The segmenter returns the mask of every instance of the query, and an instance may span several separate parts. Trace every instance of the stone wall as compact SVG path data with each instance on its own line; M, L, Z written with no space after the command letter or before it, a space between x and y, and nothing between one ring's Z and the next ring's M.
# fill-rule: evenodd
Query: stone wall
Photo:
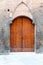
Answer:
M5 47L4 48L4 50L8 51L6 50L10 50L10 24L11 24L13 19L17 17L23 15L21 16L26 16L33 20L34 25L35 23L36 29L36 30L35 34L36 32L35 37L35 43L34 44L36 45L35 48L37 52L43 52L43 50L41 51L40 49L42 45L43 47L43 4L42 0L41 1L39 0L38 1L34 0L2 0L4 1L0 1L0 45L2 43L2 47ZM5 45L3 46L3 43ZM4 42L3 40L4 38ZM3 31L2 32L2 30L3 30ZM3 32L5 33L2 33ZM2 38L3 38L3 39L2 40ZM0 50L0 52L1 52L1 51Z

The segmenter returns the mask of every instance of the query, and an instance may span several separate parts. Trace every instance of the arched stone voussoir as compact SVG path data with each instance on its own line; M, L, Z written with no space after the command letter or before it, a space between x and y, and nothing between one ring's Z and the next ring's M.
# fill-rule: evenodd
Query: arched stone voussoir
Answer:
M16 18L17 17L21 16L25 16L31 19L32 20L33 20L33 16L32 16L30 8L27 6L28 5L23 2L22 2L18 4L13 13L12 20Z

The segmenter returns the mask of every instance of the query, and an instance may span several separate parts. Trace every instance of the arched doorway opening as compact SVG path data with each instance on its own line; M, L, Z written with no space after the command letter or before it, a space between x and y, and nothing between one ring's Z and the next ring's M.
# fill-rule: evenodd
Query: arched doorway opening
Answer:
M31 19L27 17L21 16L23 17L18 17L12 21L12 24L10 26L10 51L13 52L30 52L34 51L34 26L35 28L34 24L33 24Z

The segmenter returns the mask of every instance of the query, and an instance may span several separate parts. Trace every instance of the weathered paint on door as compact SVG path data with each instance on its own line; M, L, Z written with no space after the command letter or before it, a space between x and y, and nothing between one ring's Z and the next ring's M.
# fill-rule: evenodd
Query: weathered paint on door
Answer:
M13 22L10 26L10 45L11 51L12 51L15 52L13 51L18 52L29 52L34 51L34 24L32 24L32 22L29 18L25 17L19 17L14 20L13 21Z

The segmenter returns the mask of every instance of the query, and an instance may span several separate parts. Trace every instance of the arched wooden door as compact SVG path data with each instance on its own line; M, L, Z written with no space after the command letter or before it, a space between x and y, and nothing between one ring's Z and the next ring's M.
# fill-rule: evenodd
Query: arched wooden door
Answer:
M29 18L25 17L19 17L14 20L13 21L13 22L10 26L10 45L11 51L12 51L15 52L13 51L18 52L29 52L34 51L34 25L33 25L31 20Z

